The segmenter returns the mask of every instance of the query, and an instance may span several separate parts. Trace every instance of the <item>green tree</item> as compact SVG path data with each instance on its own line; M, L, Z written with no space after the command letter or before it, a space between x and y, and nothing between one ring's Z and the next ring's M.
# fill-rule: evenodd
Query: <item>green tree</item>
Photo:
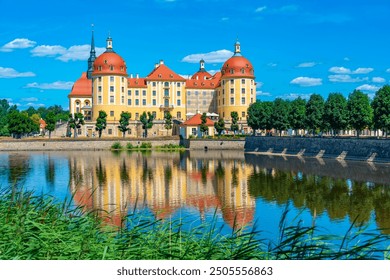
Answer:
M201 116L201 120L200 131L202 132L202 136L206 135L204 134L208 132L208 126L206 125L207 121L207 117L206 113L203 113Z
M25 112L20 112L17 110L12 110L8 115L8 127L9 131L15 139L16 138L20 138L24 135L29 133L33 131L34 126L32 120L27 116L29 115Z
M290 106L289 102L280 98L276 98L274 102L273 109L271 117L272 122L275 129L279 130L279 135L281 136L282 135L282 131L287 130L289 127L289 116Z
M290 104L289 119L289 123L292 129L295 129L296 135L300 134L297 131L305 129L306 121L306 100L305 100L300 97L294 99Z
M35 114L38 114L40 116L38 112L34 107L30 106L29 108L24 111L27 112L28 116L30 117Z
M164 125L165 129L169 130L172 129L172 116L170 112L168 111L164 113L164 121L165 121Z
M225 123L222 117L221 118L220 116L218 121L214 123L214 126L218 134L219 137L221 134L225 129Z
M85 124L84 119L84 117L82 113L75 113L73 117L71 113L69 116L69 127L74 130L74 138L78 137L77 136L77 130L82 127L81 126Z
M40 129L40 121L41 117L36 113L35 113L32 115L28 117L32 120L32 131L34 132L38 132Z
M306 127L312 132L313 136L317 130L322 130L324 126L323 118L325 102L322 96L317 94L312 94L309 99L306 105Z
M141 114L140 119L140 121L142 125L142 129L144 129L144 137L147 138L147 130L153 127L153 121L155 117L154 116L154 115L149 112L146 113L145 111Z
M130 117L131 119L131 113L127 112L122 112L120 116L119 125L118 127L121 132L122 132L123 136L124 139L125 137L126 132L130 129L128 128Z
M232 111L234 112L231 112L231 131L233 131L235 135L237 133L235 132L239 130L238 119L238 113L236 111Z
M51 137L51 133L55 130L56 126L56 117L54 113L53 112L49 112L46 117L45 122L46 120L46 130L50 131L49 132L49 140Z
M100 110L97 117L96 122L95 129L98 133L99 138L101 138L102 134L102 131L106 129L107 121L107 114L104 110Z
M373 113L373 118L374 128L376 129L380 129L386 134L386 138L390 130L390 85L386 85L379 89L376 93L372 103Z
M12 110L16 110L16 106L15 105L11 106L8 101L9 100L3 99L1 100L0 101L0 136L10 136L10 133L8 127L9 127L8 120L8 115Z
M248 125L253 129L253 133L255 136L255 130L259 129L262 130L271 130L272 126L271 117L273 109L273 102L267 101L262 102L260 101L256 101L256 102L250 105L248 109Z
M325 103L324 108L324 122L326 122L328 127L333 131L333 135L335 136L339 134L340 130L345 130L348 126L348 120L347 101L345 97L340 93L330 93Z
M349 96L347 104L347 108L349 115L349 123L351 127L355 129L357 133L357 137L359 137L362 130L366 128L372 124L373 115L373 111L371 107L368 95L358 90L354 90Z

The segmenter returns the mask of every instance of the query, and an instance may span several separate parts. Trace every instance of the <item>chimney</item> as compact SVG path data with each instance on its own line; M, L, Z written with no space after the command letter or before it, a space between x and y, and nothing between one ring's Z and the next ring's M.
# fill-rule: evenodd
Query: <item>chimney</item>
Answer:
M163 65L164 64L164 60L160 60L160 65Z
M160 63L155 63L155 69L158 68L159 64Z
M138 79L139 78L139 74L136 74L136 78Z
M133 78L133 74L130 74L130 78Z

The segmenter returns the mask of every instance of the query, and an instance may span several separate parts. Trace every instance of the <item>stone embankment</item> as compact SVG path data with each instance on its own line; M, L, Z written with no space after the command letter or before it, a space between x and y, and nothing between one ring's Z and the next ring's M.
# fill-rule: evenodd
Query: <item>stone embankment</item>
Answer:
M289 137L246 137L245 151L269 154L305 156L310 156L320 158L336 158L340 160L360 160L384 162L390 162L390 140L382 139L363 139L323 138Z

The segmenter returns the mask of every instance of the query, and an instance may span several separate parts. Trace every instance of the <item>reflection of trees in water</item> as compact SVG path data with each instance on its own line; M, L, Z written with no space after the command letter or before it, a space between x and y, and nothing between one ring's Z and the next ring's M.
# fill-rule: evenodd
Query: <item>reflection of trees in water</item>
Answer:
M149 167L148 161L147 157L143 157L142 160L142 168L143 166L142 179L143 183L146 183L148 180L151 181L153 180L153 169Z
M128 167L127 167L125 158L122 159L122 164L120 166L120 177L122 184L127 185L129 184L129 173Z
M26 154L9 154L8 159L9 172L8 173L8 180L10 185L18 186L23 184L25 181L28 174L31 169L29 162L29 156Z
M237 187L239 183L238 180L238 169L236 165L236 160L234 160L233 163L231 171L232 177L232 185L233 187Z
M53 189L55 185L55 162L49 155L47 161L45 165L45 173L46 181L47 181L50 188Z
M107 173L105 168L102 164L102 162L101 157L99 157L97 166L96 167L96 173L98 181L99 187L101 188L105 187L105 186L107 182Z
M379 185L372 188L368 187L367 183L350 182L349 180L335 179L328 177L321 177L314 175L310 175L298 174L294 172L286 172L275 170L264 170L259 172L255 169L248 182L250 194L257 197L259 196L268 201L276 202L280 205L287 203L290 199L294 204L294 206L299 208L306 207L310 210L313 216L327 212L331 220L342 219L349 217L351 222L356 219L357 224L366 224L370 219L372 212L375 208L378 224L382 227L390 228L390 191L388 187Z

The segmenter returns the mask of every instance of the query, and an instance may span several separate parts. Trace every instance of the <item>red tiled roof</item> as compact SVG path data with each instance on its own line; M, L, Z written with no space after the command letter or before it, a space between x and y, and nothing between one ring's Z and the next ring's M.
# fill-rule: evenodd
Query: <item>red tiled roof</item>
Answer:
M144 78L128 78L128 88L147 88L146 79Z
M210 77L206 79L191 79L186 81L186 86L187 88L204 89L215 89L220 84L220 80L221 74L222 73L218 72L212 76L209 73ZM194 75L196 78L196 74L194 74Z
M249 77L253 78L254 76L254 70L252 65L250 61L247 59L241 56L233 56L226 61L222 67L221 71L223 77Z
M91 97L92 95L92 80L89 80L87 77L87 73L85 72L83 72L81 77L75 82L69 95L67 96L69 97L80 96Z
M206 71L202 70L199 71L192 75L191 79L196 80L204 80L208 79L212 77L211 74Z
M195 115L183 123L182 126L196 126L201 125L202 122L201 117L203 115L199 114L195 114ZM206 126L214 126L214 122L211 119L207 118L206 119Z
M127 76L126 69L126 64L122 57L112 51L111 52L107 51L102 54L95 59L93 66L94 64L94 69L92 74L93 76L106 75L118 75Z
M164 64L160 64L147 76L146 80L164 80L181 81L185 81L185 79L181 76L177 74L172 70L165 65Z

